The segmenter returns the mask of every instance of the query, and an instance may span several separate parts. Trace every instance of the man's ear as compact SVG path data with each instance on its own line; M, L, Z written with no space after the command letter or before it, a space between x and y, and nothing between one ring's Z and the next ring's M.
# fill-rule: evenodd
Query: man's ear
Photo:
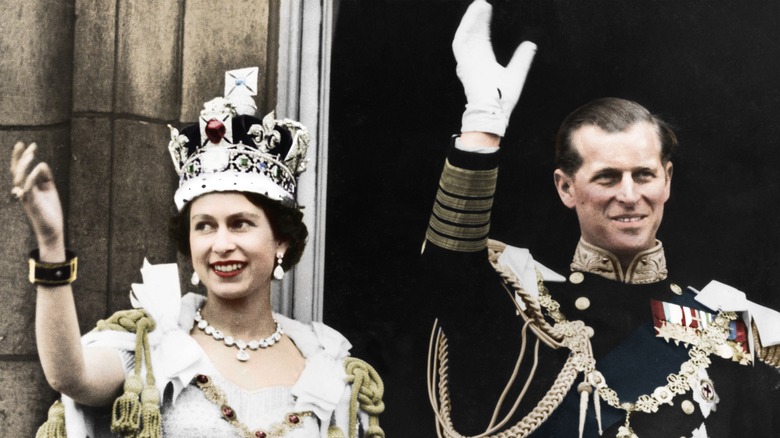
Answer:
M666 180L665 179L664 196L665 198L664 203L669 199L671 192L671 185L673 170L673 166L671 161L668 161L664 167Z
M576 191L573 184L573 178L567 175L560 169L556 169L554 173L554 182L560 198L564 205L569 208L575 208L576 204Z

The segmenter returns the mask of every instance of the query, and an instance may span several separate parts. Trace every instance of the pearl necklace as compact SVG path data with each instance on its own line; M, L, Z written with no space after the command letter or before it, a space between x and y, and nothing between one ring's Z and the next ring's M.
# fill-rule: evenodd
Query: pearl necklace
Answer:
M241 339L234 339L232 336L226 335L219 330L208 324L206 320L201 317L201 309L197 309L194 320L197 324L198 329L209 335L218 341L223 341L226 346L231 347L235 347L239 349L236 358L243 363L249 360L249 355L246 349L255 350L259 348L263 349L268 348L280 341L284 333L278 322L274 318L275 328L274 333L264 339L251 340L247 342Z

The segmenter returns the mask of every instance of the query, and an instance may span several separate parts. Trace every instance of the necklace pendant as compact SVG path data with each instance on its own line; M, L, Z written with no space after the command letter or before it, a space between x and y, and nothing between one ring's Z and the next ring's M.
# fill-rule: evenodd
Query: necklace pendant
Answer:
M245 362L249 360L249 356L248 352L244 349L239 349L239 350L236 356L237 359L242 362Z
M619 427L618 434L617 432L616 438L638 438L638 437L630 426L630 416L631 412L629 411L626 416L626 421L624 426Z

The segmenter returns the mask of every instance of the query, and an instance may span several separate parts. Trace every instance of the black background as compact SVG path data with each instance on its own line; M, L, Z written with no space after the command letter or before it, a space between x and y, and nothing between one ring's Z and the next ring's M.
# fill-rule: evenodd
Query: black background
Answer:
M780 114L780 3L773 0L587 0L494 1L493 38L498 59L505 64L520 41L530 38L539 48L522 96L514 112L502 148L502 160L490 237L531 249L537 261L559 269L568 265L579 235L575 214L561 205L553 186L553 137L564 116L578 106L597 97L614 96L637 101L675 126L681 144L676 159L671 196L658 237L664 242L670 266L683 266L705 283L714 278L745 291L752 300L780 309L780 230L777 204L780 198L780 153L777 149ZM451 50L451 39L469 1L342 0L338 5L332 64L328 193L325 322L341 331L356 345L352 353L374 364L386 380L388 410L382 421L389 436L412 436L416 421L433 421L424 402L424 359L413 346L430 325L414 308L422 291L416 276L418 257L450 135L459 131L464 99Z

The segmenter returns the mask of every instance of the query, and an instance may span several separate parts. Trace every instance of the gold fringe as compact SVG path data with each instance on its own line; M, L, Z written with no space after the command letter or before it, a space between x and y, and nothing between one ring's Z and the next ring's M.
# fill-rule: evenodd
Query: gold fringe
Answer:
M139 396L143 388L143 383L141 377L137 375L131 375L126 378L124 386L124 393L115 400L112 410L112 416L111 431L117 434L128 435L135 434L139 431L141 416L141 405L139 401Z
M142 405L142 422L143 426L138 438L162 438L162 423L160 411L160 394L156 387L147 385L144 389L141 395Z
M49 409L47 420L44 424L40 426L34 438L66 438L65 420L64 413L64 407L60 400L56 400Z

